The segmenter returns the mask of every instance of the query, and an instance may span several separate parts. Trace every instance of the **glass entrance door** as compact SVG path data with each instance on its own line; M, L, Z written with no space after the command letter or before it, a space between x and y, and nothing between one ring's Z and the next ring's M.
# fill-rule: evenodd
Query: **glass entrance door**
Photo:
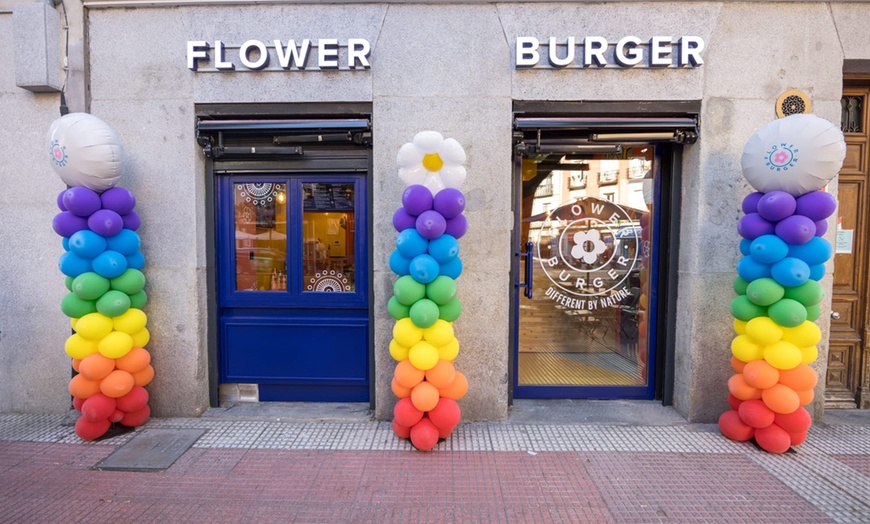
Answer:
M613 152L539 154L518 158L517 181L521 198L521 215L518 234L518 252L522 252L519 271L526 281L519 287L514 370L514 397L524 398L653 398L655 349L650 331L655 291L655 247L657 159L654 145L613 146Z

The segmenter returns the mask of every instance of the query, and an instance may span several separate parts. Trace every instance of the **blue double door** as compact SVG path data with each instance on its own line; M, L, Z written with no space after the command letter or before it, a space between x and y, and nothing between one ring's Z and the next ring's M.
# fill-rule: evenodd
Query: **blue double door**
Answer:
M368 401L370 368L369 329L367 196L364 174L335 172L331 173L225 173L216 177L218 334L219 379L221 384L258 384L259 401Z

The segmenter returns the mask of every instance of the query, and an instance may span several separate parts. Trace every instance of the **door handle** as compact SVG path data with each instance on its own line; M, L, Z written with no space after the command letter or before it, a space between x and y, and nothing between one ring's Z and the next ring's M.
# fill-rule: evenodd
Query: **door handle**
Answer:
M839 320L840 319L840 315L838 312L834 311L832 311L831 314L831 319L835 320Z
M515 286L519 289L525 289L524 294L527 298L531 299L533 295L532 287L533 283L532 277L533 273L532 253L533 243L528 241L525 246L526 251L516 253L517 256L525 259L524 274L525 282L518 282Z

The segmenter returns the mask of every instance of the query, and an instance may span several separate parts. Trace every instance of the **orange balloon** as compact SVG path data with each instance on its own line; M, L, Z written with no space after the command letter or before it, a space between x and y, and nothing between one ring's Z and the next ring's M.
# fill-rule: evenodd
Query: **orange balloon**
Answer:
M776 384L779 380L780 372L764 360L755 360L746 363L743 372L744 379L747 384L753 387L761 389L769 388Z
M87 380L99 381L111 373L115 368L115 360L106 357L99 353L94 353L82 359L79 371Z
M115 364L118 369L126 371L132 374L142 371L150 364L151 358L150 353L143 348L133 347L130 352L119 358L115 359Z
M761 390L746 383L743 373L739 373L732 376L728 381L728 388L730 393L735 397L741 400L746 400L761 399Z
M463 373L456 371L454 379L448 386L439 390L440 396L454 400L458 400L464 396L468 389L468 383L467 379Z
M140 386L144 387L152 381L155 374L155 372L152 366L148 365L145 369L136 373L132 374L134 381L134 385Z
M393 378L391 384L391 388L394 394L399 398L405 398L411 395L411 388L406 388L398 384L395 378Z
M811 389L807 390L800 390L796 392L799 398L800 406L804 406L808 405L813 401L814 397L814 391Z
M424 412L434 409L439 400L439 392L437 388L431 384L425 381L423 381L413 388L411 392L411 401L415 408Z
M792 389L782 384L775 384L775 385L762 391L762 399L764 403L771 411L781 414L787 414L792 413L800 407L800 399L797 393Z
M86 379L83 375L79 374L71 378L68 386L69 392L73 397L81 399L86 399L100 392L100 382Z
M779 382L787 386L796 391L809 390L813 389L816 385L818 381L818 377L815 371L807 364L801 364L792 369L780 372Z
M446 387L454 380L455 374L455 368L451 362L443 360L441 360L432 368L425 371L425 379L436 388L439 389Z
M76 359L71 359L71 365L73 369L77 372L79 372L79 368L81 361L82 360Z
M731 365L733 370L737 373L742 373L746 364L747 363L740 360L733 356L731 358Z
M100 381L100 389L105 396L112 398L118 398L123 396L130 392L135 384L134 377L128 372L121 370L115 370L108 374L105 378Z
M404 359L397 364L394 373L394 377L400 386L411 389L424 380L424 371L418 369L412 365L409 359Z

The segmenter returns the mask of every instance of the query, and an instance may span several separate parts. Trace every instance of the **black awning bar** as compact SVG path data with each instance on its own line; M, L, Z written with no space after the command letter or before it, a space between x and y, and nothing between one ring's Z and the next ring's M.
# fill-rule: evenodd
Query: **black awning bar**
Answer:
M680 117L515 117L515 125L516 129L554 129L575 130L608 129L618 128L625 129L648 129L655 128L678 129L695 129L698 124L696 118Z
M304 131L323 130L346 131L362 131L371 129L371 123L369 119L294 119L292 120L200 120L197 124L197 129L201 132L232 131Z

